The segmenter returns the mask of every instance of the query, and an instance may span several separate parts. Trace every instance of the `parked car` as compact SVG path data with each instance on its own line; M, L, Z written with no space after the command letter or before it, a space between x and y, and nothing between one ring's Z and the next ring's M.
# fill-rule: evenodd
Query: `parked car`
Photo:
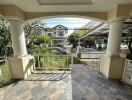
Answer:
M128 48L127 44L123 43L121 43L120 48L123 49L128 49Z
M107 44L101 44L102 48L105 49L107 48Z
M107 47L107 45L103 43L98 43L100 44L96 44L96 49L98 50L102 49L106 49Z

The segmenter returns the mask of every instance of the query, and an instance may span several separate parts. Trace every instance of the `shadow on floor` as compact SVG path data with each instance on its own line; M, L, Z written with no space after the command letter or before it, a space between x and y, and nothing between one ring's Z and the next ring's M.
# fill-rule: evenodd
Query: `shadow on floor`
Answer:
M35 74L28 79L31 81L26 80L22 81L17 81L14 83L8 86L1 88L0 89L0 100L132 100L132 88L129 88L123 84L119 81L108 80L103 76L100 74L96 72L92 72L88 70L88 68L84 65L75 65L73 66L72 67L72 72L70 73L52 73L48 75L49 74Z
M30 76L27 76L29 77L24 80L30 81L58 81L62 80L71 74L70 71L68 72L63 71L62 73L45 73L39 74L41 73L37 74L39 73L35 74L31 74Z
M81 65L80 66L76 65L71 69L73 69L72 72L71 76L72 88L72 99L75 100L132 100L132 88L128 87L125 85L120 81L109 80L104 77L104 76L99 73L94 72L90 72L85 66Z
M20 80L11 80L9 81L5 81L0 83L0 88L5 87L12 84L14 87L16 83L17 84Z

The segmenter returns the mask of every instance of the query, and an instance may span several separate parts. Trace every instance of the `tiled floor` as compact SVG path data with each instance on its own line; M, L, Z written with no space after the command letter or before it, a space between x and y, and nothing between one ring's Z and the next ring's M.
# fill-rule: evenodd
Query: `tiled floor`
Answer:
M93 72L90 72L85 66L81 65L74 65L71 74L54 74L44 75L46 74L33 75L31 78L35 80L37 78L42 81L20 81L16 83L10 85L6 87L0 89L0 100L132 100L132 90L129 88L125 86L120 82L111 81L106 79L101 75L97 73Z

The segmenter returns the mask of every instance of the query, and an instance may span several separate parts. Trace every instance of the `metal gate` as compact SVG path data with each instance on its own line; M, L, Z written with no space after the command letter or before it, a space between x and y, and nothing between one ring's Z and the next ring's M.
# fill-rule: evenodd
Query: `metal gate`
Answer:
M85 61L85 65L86 63L89 70L90 71L95 71L99 72L100 70L100 65L101 59L105 54L105 50L99 51L95 50L97 49L89 48L84 48L83 50L82 48L81 55L81 59L84 63Z

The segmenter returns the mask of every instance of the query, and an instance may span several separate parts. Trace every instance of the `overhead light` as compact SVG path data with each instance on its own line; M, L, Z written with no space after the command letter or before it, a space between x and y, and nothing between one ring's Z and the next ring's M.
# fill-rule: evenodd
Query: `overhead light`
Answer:
M92 5L94 1L95 0L37 0L40 5Z

